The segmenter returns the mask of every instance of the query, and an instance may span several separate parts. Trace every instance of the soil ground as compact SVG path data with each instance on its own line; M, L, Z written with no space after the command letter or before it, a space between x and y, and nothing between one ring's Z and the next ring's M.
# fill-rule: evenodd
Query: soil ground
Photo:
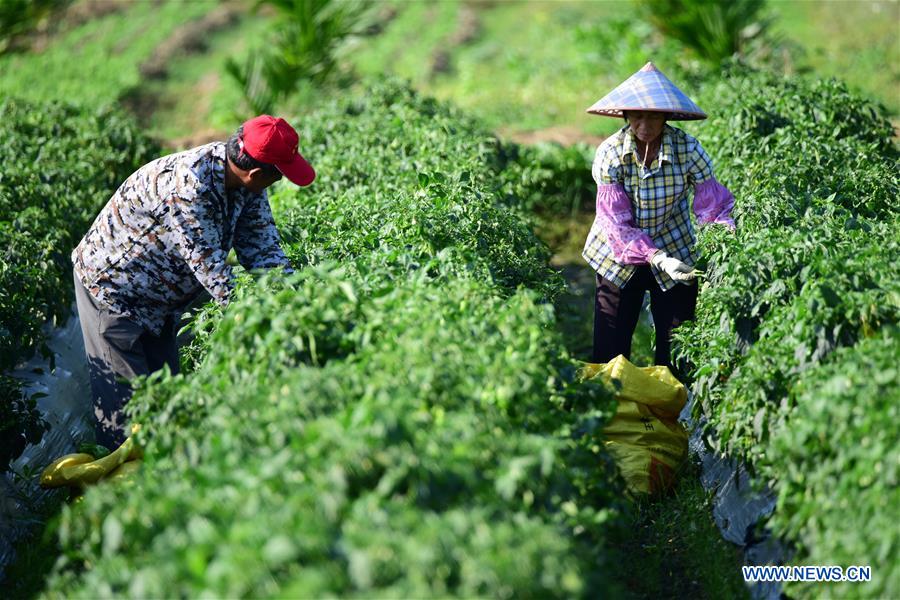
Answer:
M723 540L712 518L710 493L701 486L699 466L690 457L679 473L676 487L665 497L641 500L632 505L633 512L627 516L627 535L615 541L623 563L622 578L627 590L636 598L747 598L748 592L739 573L742 560L740 549ZM556 299L557 325L569 351L576 359L589 361L592 348L595 274L579 254L593 220L593 214L583 212L569 219L543 219L538 221L537 232L553 251L551 265L565 278L567 290ZM645 306L634 335L631 361L640 366L653 365L653 328L645 297Z
M530 131L520 131L504 128L498 131L499 136L520 144L534 144L544 142L550 142L568 146L581 142L586 143L591 146L598 146L606 137L591 134L573 126L553 126L546 128Z

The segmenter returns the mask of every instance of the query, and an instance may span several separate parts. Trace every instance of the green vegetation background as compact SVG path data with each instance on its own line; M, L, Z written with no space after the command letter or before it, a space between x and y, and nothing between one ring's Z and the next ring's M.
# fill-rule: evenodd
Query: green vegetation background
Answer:
M393 2L376 3L383 26L377 35L360 36L343 49L343 63L361 76L395 75L410 79L417 89L450 101L480 117L488 127L506 135L557 127L564 139L610 134L617 126L613 120L590 117L583 110L650 59L671 75L677 64L696 65L690 54L665 42L648 26L635 19L635 2ZM160 3L136 2L126 10L105 15L60 35L54 42L37 53L12 53L0 56L0 90L30 100L62 99L78 102L97 102L120 97L133 90L158 96L156 110L142 122L158 137L174 143L201 133L233 130L246 114L238 87L224 72L224 61L260 45L273 15L251 10L248 2L237 25L204 36L205 51L172 60L166 80L149 82L140 78L139 67L178 26L213 10L220 4L212 0L170 0ZM894 119L900 112L900 3L892 1L844 0L798 1L781 0L769 3L773 34L783 39L783 67L787 73L811 70L822 76L836 76L883 104ZM310 111L324 98L308 88L284 107Z
M608 134L620 125L613 120L588 117L582 110L650 58L688 82L697 65L687 53L659 38L650 28L634 22L631 4L606 2L544 3L396 3L383 3L395 11L380 35L361 38L348 48L343 62L361 75L379 76L390 72L411 79L417 88L451 101L481 118L487 127L508 136L543 130L568 140ZM210 34L206 52L174 61L165 80L148 82L139 76L139 67L178 26L213 9L217 3L171 1L148 12L146 3L137 3L125 12L109 15L64 34L59 41L38 54L12 54L0 58L0 90L35 100L59 99L96 104L137 95L152 95L156 98L153 112L137 115L143 126L172 146L189 145L201 129L214 136L232 129L246 116L237 87L221 71L225 58L252 47L269 22L266 14L248 14L238 27ZM900 3L892 2L847 2L773 2L771 11L779 17L774 28L795 42L786 44L781 66L788 73L811 70L820 75L836 75L884 104L895 121L900 104L898 85ZM325 100L317 90L305 89L285 104L283 111L304 116ZM866 342L885 356L890 355L875 342ZM346 90L347 95L365 93L364 87ZM823 432L809 431L805 440L821 436ZM581 237L577 224L572 230L572 240ZM839 381L831 388L836 395L843 389ZM799 532L801 524L788 522L787 526ZM806 484L796 479L790 483L800 489Z

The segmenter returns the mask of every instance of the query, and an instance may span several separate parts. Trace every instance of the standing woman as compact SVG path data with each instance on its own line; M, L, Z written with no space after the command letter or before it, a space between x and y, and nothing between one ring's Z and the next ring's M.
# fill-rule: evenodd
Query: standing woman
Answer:
M707 115L650 62L586 111L592 114L625 118L627 125L603 142L597 150L591 171L598 187L595 219L582 254L597 274L592 362L608 362L620 354L630 358L632 336L637 324L645 293L650 291L650 307L656 333L655 364L671 366L670 350L671 332L680 323L694 318L697 296L697 286L694 269L696 240L690 216L689 199L693 190L693 211L699 225L716 223L735 229L730 213L735 201L731 193L714 178L711 160L695 138L667 124L667 120L701 120Z

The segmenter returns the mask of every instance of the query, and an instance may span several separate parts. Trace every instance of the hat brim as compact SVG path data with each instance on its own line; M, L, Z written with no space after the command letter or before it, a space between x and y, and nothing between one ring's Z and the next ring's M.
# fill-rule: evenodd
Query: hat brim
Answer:
M287 163L275 164L276 168L291 182L299 186L306 186L312 183L316 176L315 170L298 152L293 160Z
M627 108L629 107L603 108L597 108L591 107L585 111L589 114L600 116L623 118L625 112L656 112L666 114L669 120L687 121L688 120L703 120L709 118L704 112L688 112L669 109L660 109L641 107Z

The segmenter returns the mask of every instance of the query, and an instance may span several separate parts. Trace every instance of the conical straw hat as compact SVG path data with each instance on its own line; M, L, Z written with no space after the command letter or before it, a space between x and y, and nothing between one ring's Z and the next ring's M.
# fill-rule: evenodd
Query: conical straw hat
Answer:
M670 120L701 120L707 118L706 114L665 76L652 62L648 62L645 66L588 109L588 113L604 116L623 117L623 111L655 111L669 113Z

